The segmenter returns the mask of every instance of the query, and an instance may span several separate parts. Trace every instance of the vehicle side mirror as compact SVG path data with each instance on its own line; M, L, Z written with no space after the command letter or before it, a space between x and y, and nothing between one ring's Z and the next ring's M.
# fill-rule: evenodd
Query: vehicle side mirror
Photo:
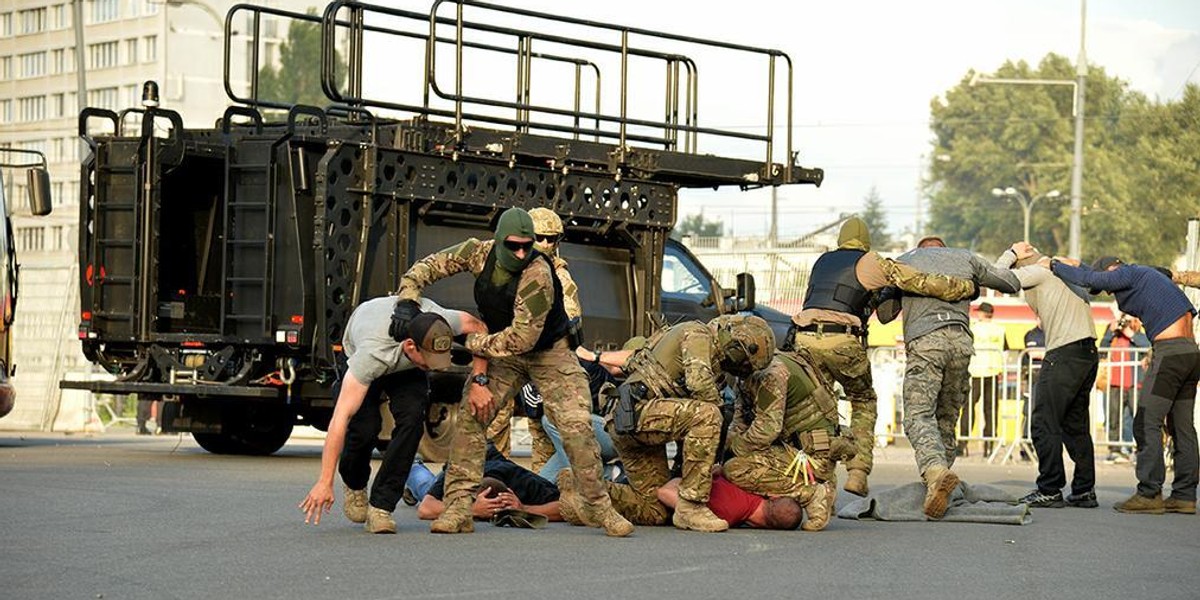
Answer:
M48 171L41 167L33 167L28 170L27 178L28 182L27 187L31 212L35 216L44 216L50 214L52 207L50 180Z
M737 286L736 296L739 312L752 310L756 306L755 293L755 281L753 275L749 273L740 273L736 276Z

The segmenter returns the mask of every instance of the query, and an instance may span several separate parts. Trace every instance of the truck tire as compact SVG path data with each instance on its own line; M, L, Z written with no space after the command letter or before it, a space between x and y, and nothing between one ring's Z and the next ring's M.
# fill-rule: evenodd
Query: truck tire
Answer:
M272 454L281 448L288 440L293 430L295 418L289 411L270 408L244 409L226 408L222 418L222 431L218 433L207 433L193 432L193 437L200 446L209 452L219 454L264 456Z

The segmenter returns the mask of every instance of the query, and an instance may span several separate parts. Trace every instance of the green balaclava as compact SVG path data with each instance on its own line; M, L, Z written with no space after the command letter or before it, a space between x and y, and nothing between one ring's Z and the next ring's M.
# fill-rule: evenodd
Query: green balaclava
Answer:
M857 217L850 217L843 225L840 231L838 241L838 249L852 249L866 251L870 251L871 247L869 230L865 222L861 219Z
M518 236L533 241L535 237L533 220L526 210L515 207L508 209L501 214L494 235L495 244L493 249L496 254L497 263L503 270L513 274L521 273L534 257L533 249L527 252L524 259L518 258L514 252L505 247L504 240L509 236Z

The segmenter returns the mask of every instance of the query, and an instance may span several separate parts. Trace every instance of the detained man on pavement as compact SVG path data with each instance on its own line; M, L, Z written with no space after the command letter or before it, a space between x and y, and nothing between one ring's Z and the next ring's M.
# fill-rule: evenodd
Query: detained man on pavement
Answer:
M343 478L345 495L344 512L350 521L363 524L370 533L395 533L396 527L391 515L401 497L422 434L429 397L428 370L441 370L450 366L450 352L455 334L479 334L488 331L482 321L464 312L446 309L427 299L418 307L390 296L369 300L356 307L349 319L343 339L343 355L339 357L338 380L333 389L335 405L322 451L321 471L317 482L300 505L308 523L319 524L322 512L328 512L334 501L333 484L335 466ZM382 424L379 405L387 399L396 424L368 500L366 488L370 473L370 461ZM486 360L477 358L475 369L486 369Z
M951 302L929 297L904 295L902 299L904 340L907 359L903 387L905 431L913 447L918 469L927 488L924 509L926 516L934 520L944 517L951 493L958 487L959 478L951 469L955 460L957 445L956 428L962 406L969 392L970 382L968 366L974 348L969 326L969 299ZM1021 287L1018 278L1011 271L994 267L967 249L947 248L941 237L929 236L919 241L918 247L899 257L897 261L925 272L939 273L972 280L976 285L1014 294ZM887 322L895 317L894 311L880 307L881 321Z
M487 389L491 394L461 402L446 477L446 511L430 525L433 533L471 533L474 529L472 517L473 491L480 483L486 452L485 430L496 414L496 402L512 403L523 384L532 382L542 391L544 413L557 426L572 467L571 472L582 501L580 516L588 525L602 527L609 536L631 535L634 527L613 509L602 479L602 468L590 418L591 402L587 378L568 340L569 327L561 284L548 257L535 250L534 224L528 212L513 207L500 214L492 240L470 239L420 259L402 277L398 295L404 300L416 300L427 285L461 272L475 275L474 300L490 333L468 335L465 346L476 356L487 359L487 371L475 370L466 387Z

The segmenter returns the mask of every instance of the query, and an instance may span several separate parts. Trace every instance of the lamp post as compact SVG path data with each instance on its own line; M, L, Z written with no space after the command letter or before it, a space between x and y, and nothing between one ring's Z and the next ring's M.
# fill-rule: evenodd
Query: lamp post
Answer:
M1041 196L1028 197L1019 190L1013 187L1002 188L993 188L992 191L993 196L1006 198L1010 200L1014 198L1018 200L1023 210L1024 218L1024 241L1028 242L1030 238L1030 232L1031 214L1034 204L1041 199L1054 199L1060 197L1061 193L1056 189L1049 192Z

